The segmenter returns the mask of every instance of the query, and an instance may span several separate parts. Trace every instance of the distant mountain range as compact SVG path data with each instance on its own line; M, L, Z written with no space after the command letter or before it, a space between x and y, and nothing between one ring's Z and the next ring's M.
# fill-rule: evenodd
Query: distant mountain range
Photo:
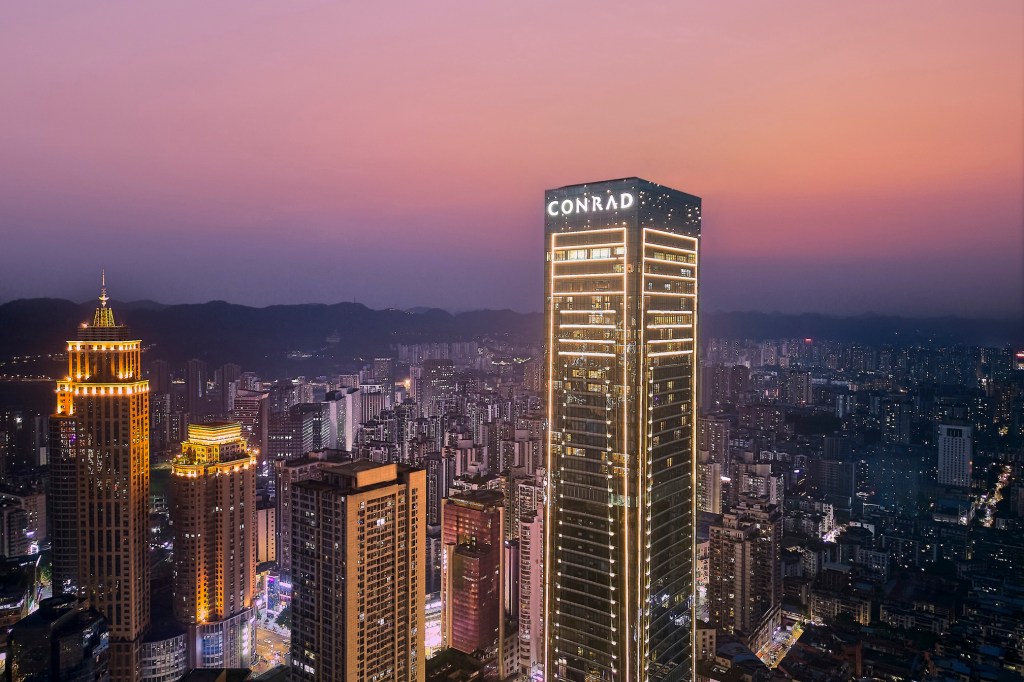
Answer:
M339 368L385 352L393 344L474 339L483 336L540 344L543 336L543 314L501 310L485 310L453 314L440 309L374 310L358 303L280 305L257 308L216 301L201 304L165 305L151 301L111 302L117 321L129 325L134 337L143 339L148 348L147 359L161 358L178 364L196 356L215 366L234 361L246 368L269 373L301 374L303 369L326 372L325 363ZM1024 330L1020 321L955 318L917 319L875 315L840 317L817 314L787 315L775 313L734 312L703 314L700 335L730 338L816 338L869 344L958 343L998 346L1024 343ZM21 354L58 352L68 338L74 338L79 323L91 320L95 302L79 303L58 299L21 299L0 305L0 360ZM313 358L288 358L291 351L314 354Z

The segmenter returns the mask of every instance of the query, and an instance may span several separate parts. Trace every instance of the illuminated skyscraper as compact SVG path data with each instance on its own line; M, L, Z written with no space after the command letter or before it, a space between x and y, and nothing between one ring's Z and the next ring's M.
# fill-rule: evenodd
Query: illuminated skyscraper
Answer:
M255 616L253 601L256 585L256 505L255 496L256 458L248 452L240 423L219 422L188 426L188 440L181 444L181 454L172 465L172 520L174 531L174 616L188 631L189 666L197 668L250 667L255 644Z
M149 546L149 382L141 378L141 340L131 338L126 326L116 325L104 284L92 324L82 324L77 339L67 343L68 369L66 379L57 382L56 439L64 451L56 453L62 478L53 504L72 505L77 513L75 519L62 519L63 526L54 535L55 568L75 573L60 576L105 617L109 625L111 645L110 669L113 680L138 680L140 642L150 623Z
M546 681L635 682L690 679L692 674L692 615L694 532L695 379L698 253L701 218L700 198L642 180L631 178L566 187L546 192L546 283L549 501L545 523L546 547Z

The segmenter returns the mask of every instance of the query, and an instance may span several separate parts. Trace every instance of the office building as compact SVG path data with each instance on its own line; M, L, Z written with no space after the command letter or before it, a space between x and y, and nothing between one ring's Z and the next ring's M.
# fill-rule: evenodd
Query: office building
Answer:
M549 501L546 520L546 681L595 680L605 682L691 679L692 671L692 616L694 533L695 404L698 260L701 214L700 198L635 178L549 190L545 195L547 375Z
M442 514L442 644L468 654L495 646L503 640L504 608L504 564L503 541L504 515L503 494L496 490L472 490L444 499Z
M422 682L425 678L424 642L425 472L398 464L379 464L362 460L323 467L319 480L298 481L292 486L291 497L295 512L292 518L291 551L293 589L291 647L291 680L344 680L348 682Z
M972 428L968 426L940 425L938 440L938 481L940 485L969 488L971 484L973 449Z
M256 460L249 452L240 424L228 422L188 425L188 436L172 466L171 491L173 503L171 514L174 536L174 615L188 633L189 668L249 667L255 652L255 614L253 603L256 585L256 505L255 494Z
M69 505L77 511L74 532L68 533L64 527L53 537L55 562L65 569L75 563L63 557L69 552L77 554L76 576L60 576L77 586L78 593L107 619L111 644L110 668L113 679L128 681L139 679L139 645L150 623L149 546L149 420L148 381L141 377L141 340L131 338L126 326L116 324L104 283L92 323L80 326L77 339L67 342L68 371L64 379L57 382L56 419L67 449L61 456L61 477L73 470L73 476L58 484L60 498L52 503Z

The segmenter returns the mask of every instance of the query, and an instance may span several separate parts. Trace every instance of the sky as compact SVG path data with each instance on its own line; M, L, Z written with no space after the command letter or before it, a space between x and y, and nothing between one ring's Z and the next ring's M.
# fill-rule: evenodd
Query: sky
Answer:
M1020 0L851 2L458 1L357 3L313 0L223 1L0 3L0 300L46 296L83 301L96 295L100 269L105 267L112 298L180 303L218 299L252 305L356 300L373 307L511 308L526 311L543 309L543 191L547 188L635 175L703 197L702 292L708 310L1021 317L1024 306L1024 6Z

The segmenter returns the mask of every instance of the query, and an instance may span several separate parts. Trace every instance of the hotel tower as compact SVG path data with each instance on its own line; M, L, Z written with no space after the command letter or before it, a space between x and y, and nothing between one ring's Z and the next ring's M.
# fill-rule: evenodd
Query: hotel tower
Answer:
M548 453L548 489L545 525L545 679L549 682L642 682L692 679L694 546L695 399L700 198L635 178L550 189L545 195Z
M50 501L56 524L53 540L54 590L74 589L108 620L111 645L110 669L112 680L137 680L140 674L140 643L150 625L149 544L149 388L141 373L141 341L130 337L127 327L115 323L104 284L92 324L81 324L77 339L67 342L68 371L65 379L57 382L57 408L50 427L54 475Z

